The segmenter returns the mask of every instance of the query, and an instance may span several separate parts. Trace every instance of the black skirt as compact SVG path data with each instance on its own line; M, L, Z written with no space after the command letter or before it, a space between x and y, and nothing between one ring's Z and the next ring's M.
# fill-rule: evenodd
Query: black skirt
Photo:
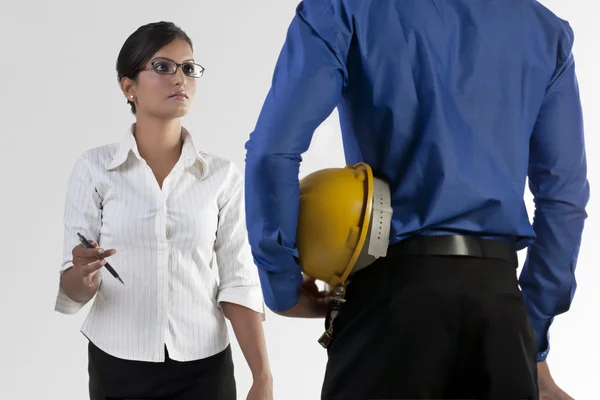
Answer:
M157 363L127 360L116 358L104 352L90 341L88 349L89 362L88 367L90 400L196 400L200 399L223 400L236 400L236 387L232 354L230 345L223 351L213 356L199 360L187 362L181 362L170 359L167 351L165 361Z

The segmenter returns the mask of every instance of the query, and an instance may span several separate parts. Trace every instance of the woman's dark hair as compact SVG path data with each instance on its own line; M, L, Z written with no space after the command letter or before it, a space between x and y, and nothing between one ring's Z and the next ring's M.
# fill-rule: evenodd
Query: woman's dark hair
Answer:
M191 40L183 30L174 24L170 22L161 21L144 25L140 27L133 33L128 38L123 45L118 56L116 67L119 82L125 77L135 80L140 72L150 60L153 55L165 46L178 39L185 40L193 50L193 45ZM132 114L136 113L135 103L128 101L131 107Z

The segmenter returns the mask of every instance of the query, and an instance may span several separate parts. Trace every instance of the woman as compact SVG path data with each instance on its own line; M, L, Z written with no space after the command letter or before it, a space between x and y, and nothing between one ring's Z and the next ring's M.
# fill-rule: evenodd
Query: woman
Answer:
M196 79L202 76L204 69L194 61L192 42L184 32L172 23L160 22L142 26L128 38L118 56L117 69L120 85L136 120L121 143L92 149L84 153L76 163L69 181L65 212L64 258L56 310L63 313L75 313L96 296L81 332L89 339L89 389L91 399L189 399L234 400L236 396L233 364L225 317L229 319L255 380L247 399L272 399L272 382L261 321L263 306L257 271L252 259L246 236L241 174L232 162L198 151L190 134L181 124L181 119L188 112L196 91ZM79 243L78 232L89 239L94 248L87 248ZM105 266L108 259L124 283L112 276Z

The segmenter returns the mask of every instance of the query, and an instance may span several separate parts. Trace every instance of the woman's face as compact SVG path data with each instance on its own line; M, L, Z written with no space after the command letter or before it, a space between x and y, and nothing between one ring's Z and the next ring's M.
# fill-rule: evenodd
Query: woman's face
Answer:
M184 70L189 71L190 67L179 66L174 74L162 74L155 72L154 67L159 71L168 71L169 61L179 64L187 62L194 62L192 50L188 43L184 40L175 40L158 51L150 60L142 71L138 75L136 81L126 80L122 84L125 95L136 104L136 115L147 114L164 119L173 119L182 117L187 114L196 91L196 79L185 75Z

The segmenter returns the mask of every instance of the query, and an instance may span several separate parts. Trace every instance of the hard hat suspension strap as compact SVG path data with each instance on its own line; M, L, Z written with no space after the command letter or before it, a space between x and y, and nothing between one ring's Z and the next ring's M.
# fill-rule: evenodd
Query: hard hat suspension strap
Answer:
M350 280L346 280L343 284L336 286L333 291L334 295L332 298L332 309L330 313L330 316L327 330L323 334L318 340L318 341L324 348L328 348L333 340L333 323L335 319L339 313L342 305L346 301L345 298L346 288Z

